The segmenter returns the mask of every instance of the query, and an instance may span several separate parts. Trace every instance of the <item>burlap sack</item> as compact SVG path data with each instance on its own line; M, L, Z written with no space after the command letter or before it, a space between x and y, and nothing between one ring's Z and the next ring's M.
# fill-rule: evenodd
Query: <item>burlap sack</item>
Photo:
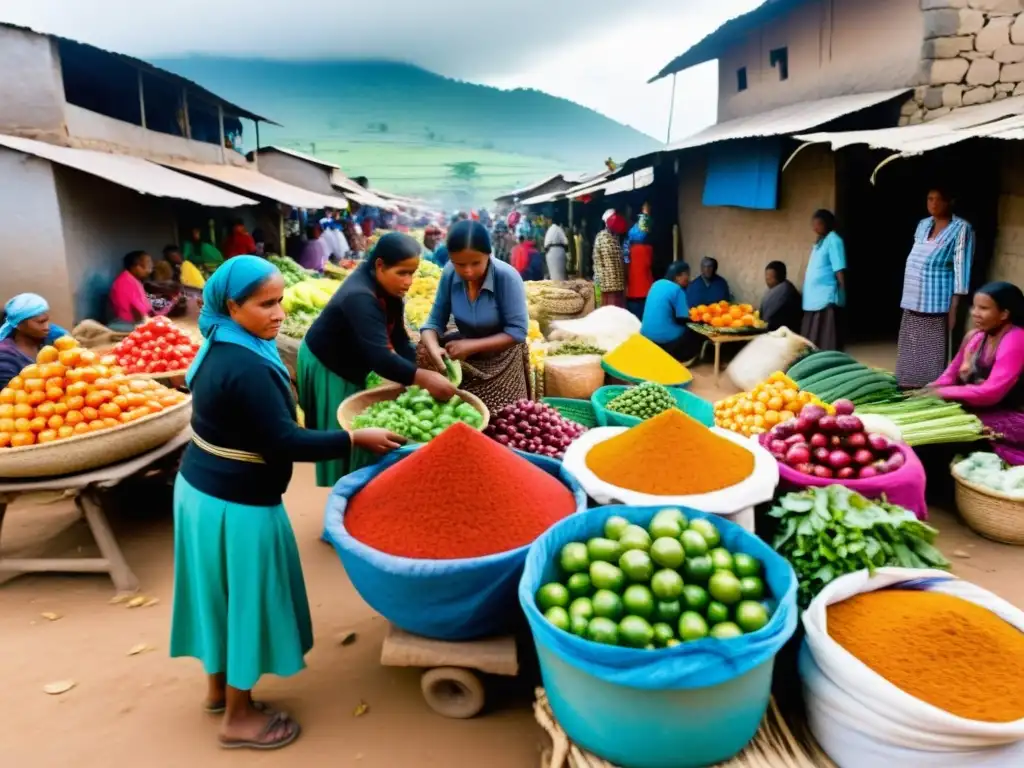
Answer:
M544 396L577 399L589 399L593 393L603 385L605 376L601 363L601 357L596 355L582 355L546 358L544 366Z

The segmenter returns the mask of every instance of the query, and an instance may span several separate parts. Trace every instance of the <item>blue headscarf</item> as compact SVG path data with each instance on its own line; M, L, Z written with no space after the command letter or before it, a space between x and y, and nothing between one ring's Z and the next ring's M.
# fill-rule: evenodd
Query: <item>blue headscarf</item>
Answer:
M49 312L49 305L43 297L33 293L23 293L10 299L4 307L6 318L5 322L0 326L0 341L4 340L10 336L22 322ZM47 341L69 334L66 330L52 323L51 330Z
M267 260L254 256L244 255L232 258L224 262L207 281L203 293L203 306L199 318L199 329L205 340L186 375L186 382L190 386L213 342L236 344L250 350L263 358L289 382L288 371L281 359L275 341L261 339L253 335L231 319L227 306L227 301L243 302L264 282L279 271Z

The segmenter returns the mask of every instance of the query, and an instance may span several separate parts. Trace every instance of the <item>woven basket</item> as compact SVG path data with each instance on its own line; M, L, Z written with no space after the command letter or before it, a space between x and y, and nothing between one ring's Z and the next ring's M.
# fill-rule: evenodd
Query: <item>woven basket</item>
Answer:
M189 425L192 413L192 403L190 399L180 404L120 426L55 442L16 448L0 448L0 478L11 480L16 479L70 475L106 466L130 459L161 446Z
M570 291L567 291L551 297L542 295L540 299L539 303L543 311L550 315L575 316L582 312L585 306L585 299L581 296Z
M398 384L389 384L370 390L366 390L352 395L341 403L338 409L337 416L340 425L346 430L353 429L352 424L355 418L367 408L375 403L388 400L394 400L405 391L406 387ZM484 417L478 431L482 431L488 426L490 416L489 411L484 402L471 393L461 390L456 390L461 399L474 407Z
M1019 546L1024 546L1024 501L1012 498L1004 494L968 481L959 476L956 472L951 470L956 485L955 492L957 506L966 524L973 530L984 537L1001 543Z

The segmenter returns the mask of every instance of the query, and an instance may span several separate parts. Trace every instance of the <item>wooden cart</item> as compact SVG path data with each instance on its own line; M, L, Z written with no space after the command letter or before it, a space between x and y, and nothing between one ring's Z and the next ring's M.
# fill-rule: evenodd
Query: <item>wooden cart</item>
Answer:
M512 677L518 675L519 667L515 637L505 636L473 641L455 642L435 640L408 633L390 624L380 653L383 666L423 668L421 688L426 704L437 713L447 718L466 719L474 717L483 709L486 699L484 682L479 673Z

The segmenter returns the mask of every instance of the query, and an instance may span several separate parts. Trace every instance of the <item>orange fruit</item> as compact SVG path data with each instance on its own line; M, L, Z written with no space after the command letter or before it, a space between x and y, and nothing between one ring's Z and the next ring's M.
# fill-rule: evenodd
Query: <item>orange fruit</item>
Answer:
M0 432L0 448L8 447L11 445L11 441L12 435L8 432Z
M60 351L58 359L59 363L70 369L77 365L79 358L80 351L77 348Z
M55 388L64 390L65 382L63 375L59 376L54 376L46 378L44 384L45 384L44 389Z
M6 418L4 419L0 419L0 431L5 432L11 433L16 431L15 423L15 419L11 418Z
M64 419L62 416L54 414L47 419L47 427L53 430L57 430L64 425Z
M5 419L9 419L14 418L14 412L15 406L12 404L0 404L0 418Z
M133 408L137 408L143 406L146 399L142 394L133 392L125 396L127 401L128 407Z
M741 320L733 320L727 325L731 328L736 329L742 328L743 324Z
M81 380L91 384L93 383L101 377L100 373L95 367L86 367L80 369L81 376Z
M118 418L121 413L121 409L116 405L112 403L102 403L98 410L99 416L104 419L109 418Z
M711 321L711 325L716 328L720 328L723 327L724 323L723 319L718 316L714 316Z
M57 430L58 439L65 439L71 437L74 433L74 429L72 426L64 425Z
M46 387L45 380L41 378L26 378L24 381L24 390L31 393L36 391L43 392Z
M37 443L42 444L56 441L58 438L56 430L44 430L37 435Z
M98 420L99 416L98 412L95 407L91 407L87 405L87 406L81 409L82 415L86 422L92 422Z
M69 410L81 410L85 405L85 398L81 395L68 393L69 395L66 400L66 403Z
M55 415L65 416L68 412L70 410L68 406L65 402L62 401L54 403Z
M13 404L15 401L15 391L5 386L0 392L0 403L5 404Z
M86 405L93 408L98 408L106 402L108 393L106 393L95 391L93 391L86 395L85 400Z
M81 350L79 357L80 364L83 366L92 366L99 362L99 356L91 350L84 349L86 350Z
M790 411L781 411L780 414L780 421L785 422L795 418L795 414Z
M73 429L75 435L89 434L91 430L88 424L84 422L75 425Z
M111 402L115 405L121 410L126 410L129 406L128 397L124 395L117 395L112 398Z
M29 393L22 390L15 391L15 404L27 404L29 401Z
M155 413L161 412L163 409L163 407L158 400L146 400L145 406L150 412Z
M21 418L28 419L33 417L34 413L34 409L26 403L14 405L13 416L17 419Z
M65 394L63 389L56 387L50 387L45 391L46 399L52 402L57 402L64 398Z
M36 417L30 420L30 431L37 433L44 431L47 427L46 419L40 417Z
M120 422L119 418L108 417L101 419L106 428L110 428L120 426L121 422Z
M97 420L90 421L88 425L89 430L92 432L100 431L109 428L102 420L96 419Z
M80 410L74 409L68 411L64 418L65 423L73 427L79 425L85 421L84 417Z
M27 393L27 404L34 407L39 405L47 400L46 393L42 391L37 391L35 392Z
M775 410L768 410L764 415L766 425L770 426L774 426L780 423L780 413Z
M18 391L22 390L24 385L23 379L20 375L12 378L7 384L7 388L11 390Z
M35 411L35 416L38 416L47 419L55 414L55 406L51 403L47 402L39 405Z
M78 347L78 343L72 336L63 336L54 341L53 346L60 351L70 350Z
M19 374L20 378L23 380L38 378L40 377L40 366L36 364L30 364L23 369Z
M36 442L36 435L30 432L19 432L11 435L11 447L26 447L32 445Z
M179 397L175 394L163 395L159 400L159 403L165 408L172 407L180 403Z
M52 363L57 361L59 356L59 350L53 346L47 345L42 347L37 355L36 362L40 364Z

